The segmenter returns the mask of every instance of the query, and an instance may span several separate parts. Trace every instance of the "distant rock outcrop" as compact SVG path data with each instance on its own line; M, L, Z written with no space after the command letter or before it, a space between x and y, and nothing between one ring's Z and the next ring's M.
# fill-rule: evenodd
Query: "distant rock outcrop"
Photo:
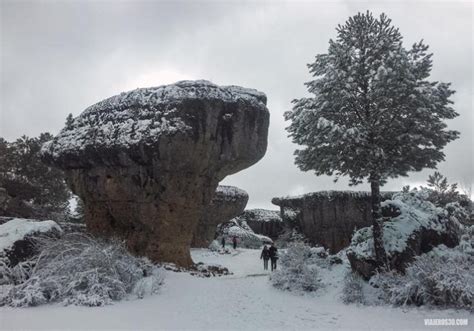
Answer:
M322 191L295 197L285 197L272 199L273 204L280 206L282 218L289 219L308 240L313 244L321 245L330 250L331 254L335 254L350 244L354 230L372 225L372 220L370 196L370 192L344 191ZM384 198L390 197L392 193L383 193Z
M245 221L239 221L235 218L229 222L222 223L218 225L217 232L217 237L212 246L211 249L218 248L221 244L222 238L224 237L226 244L232 246L233 242L233 238L236 237L238 247L251 248L255 249L260 247L265 244L270 244L273 242L271 238L261 235L255 233L248 225Z
M281 232L282 232L284 227L282 219L279 211L270 210L262 209L247 209L236 218L240 221L245 221L248 225L255 233L269 237L272 239L276 239Z
M207 248L215 237L217 225L229 221L243 212L248 201L249 196L245 191L233 186L218 186L214 196L211 201L210 205L206 209L201 219L200 219L193 237L192 247L198 247Z
M71 190L84 201L85 219L89 231L106 236L118 236L126 239L127 245L133 253L147 256L154 261L172 262L182 266L190 266L192 262L189 250L195 230L214 194L219 182L228 175L238 172L254 164L264 156L266 150L269 118L265 94L255 90L234 86L218 86L206 81L184 81L174 84L151 88L138 89L109 98L90 107L70 123L50 142L43 146L43 160L64 169Z
M37 248L37 241L39 237L47 236L48 237L58 237L61 235L62 231L58 224L53 221L40 221L28 219L0 217L0 258L6 259L9 267L13 267L20 262L24 261L38 253Z

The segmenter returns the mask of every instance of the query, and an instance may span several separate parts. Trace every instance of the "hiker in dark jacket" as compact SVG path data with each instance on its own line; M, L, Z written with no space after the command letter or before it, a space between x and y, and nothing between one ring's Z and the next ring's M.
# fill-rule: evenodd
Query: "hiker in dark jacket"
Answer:
M268 248L267 245L265 245L262 251L260 259L263 259L264 265L264 270L268 270L268 261L270 258L270 253Z
M271 261L271 271L275 270L277 267L277 261L278 257L277 252L278 251L276 247L275 248L274 243L272 243L270 248L269 249L269 253Z
M223 235L221 242L223 250L225 247L225 238Z
M235 235L233 238L233 248L236 249L237 247L237 238Z

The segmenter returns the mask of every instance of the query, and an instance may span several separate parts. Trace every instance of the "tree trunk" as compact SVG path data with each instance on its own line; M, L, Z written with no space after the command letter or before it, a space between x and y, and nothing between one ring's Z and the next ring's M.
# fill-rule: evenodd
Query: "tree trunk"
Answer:
M383 218L381 210L380 178L377 176L370 176L371 190L371 201L372 207L373 229L374 246L375 254L376 261L378 268L383 268L386 264L386 254L383 243Z

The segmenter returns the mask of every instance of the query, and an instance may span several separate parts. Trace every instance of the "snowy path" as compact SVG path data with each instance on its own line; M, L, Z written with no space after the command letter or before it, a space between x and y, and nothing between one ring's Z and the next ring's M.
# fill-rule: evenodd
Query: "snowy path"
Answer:
M66 307L55 305L24 309L0 308L0 330L21 329L127 329L131 330L148 329L243 329L250 330L271 329L292 330L339 329L362 330L403 329L419 330L430 329L423 324L423 318L469 318L470 324L474 322L473 314L451 311L431 311L423 309L399 309L387 307L362 307L354 305L344 305L339 298L344 266L339 266L331 274L323 276L325 282L332 282L323 293L316 297L295 295L272 288L269 283L259 259L259 250L240 250L234 255L219 255L203 250L194 250L193 254L194 260L211 263L217 263L228 267L235 275L218 278L197 278L184 273L167 273L165 283L159 294L145 299L122 302L110 306L97 308L75 307ZM456 330L467 330L469 327L457 327Z

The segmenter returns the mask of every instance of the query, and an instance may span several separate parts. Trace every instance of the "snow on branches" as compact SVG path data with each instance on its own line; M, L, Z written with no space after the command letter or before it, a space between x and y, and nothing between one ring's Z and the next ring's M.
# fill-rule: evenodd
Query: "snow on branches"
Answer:
M377 173L382 183L388 178L406 175L410 171L418 171L426 167L431 168L444 159L443 146L458 137L458 132L446 129L445 119L452 119L458 115L451 106L450 97L454 92L448 83L428 81L432 65L432 54L428 53L428 46L421 42L415 44L409 49L404 48L401 35L384 13L377 19L369 12L365 14L359 13L337 28L337 38L329 41L328 53L317 55L314 63L308 65L315 79L306 84L312 97L294 100L294 109L285 113L285 119L291 122L287 129L294 142L305 147L296 151L296 164L304 171L314 170L317 175L349 176L353 184L358 184L365 178Z
M163 276L160 270L146 259L133 257L121 243L96 240L84 234L75 233L66 235L59 239L52 239L44 238L41 243L41 253L37 256L10 269L0 261L0 269L2 273L10 272L10 276L5 279L11 282L0 284L0 306L5 305L19 307L39 305L52 302L60 302L67 305L101 306L124 298L130 295L140 298L148 294L155 293L163 281Z

